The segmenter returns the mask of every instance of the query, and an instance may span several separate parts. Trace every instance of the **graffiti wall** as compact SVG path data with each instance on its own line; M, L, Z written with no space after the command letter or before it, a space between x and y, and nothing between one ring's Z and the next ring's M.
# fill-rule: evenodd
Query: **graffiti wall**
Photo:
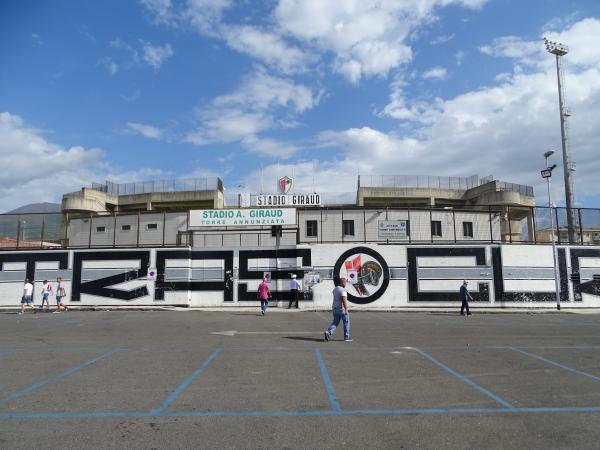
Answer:
M304 308L329 308L334 279L345 276L350 301L356 308L437 307L458 304L458 290L463 279L468 280L474 306L552 307L556 300L552 246L530 245L416 246L360 244L319 244L290 247L260 249L220 248L212 250L139 248L129 249L0 252L0 307L19 306L25 279L33 280L35 303L41 304L41 283L47 279L56 286L56 277L62 277L66 290L67 304L74 306L151 306L170 305L204 307L250 306L257 305L256 291L258 285L265 276L270 280L273 296L273 305L286 306L291 297L290 282L292 274L300 280L303 292L300 302ZM559 247L557 254L559 295L564 307L600 307L600 248Z

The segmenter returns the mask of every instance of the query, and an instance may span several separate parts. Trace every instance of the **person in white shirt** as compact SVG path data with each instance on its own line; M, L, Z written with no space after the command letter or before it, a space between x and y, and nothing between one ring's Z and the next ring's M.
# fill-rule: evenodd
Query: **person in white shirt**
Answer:
M33 286L30 282L29 279L25 279L24 284L23 295L21 301L21 310L18 314L23 314L25 307L32 309L34 309L33 302Z
M299 304L298 304L300 292L300 284L297 280L295 274L292 274L290 283L291 297L289 302L288 309L290 309L294 303L295 301L295 308L299 308Z
M344 341L351 342L350 331L349 303L347 297L347 293L345 289L346 282L346 278L341 277L332 292L333 296L332 310L333 314L333 320L332 322L324 333L324 340L328 342L339 324L340 320L343 322Z
M46 309L49 313L50 306L49 308L49 297L53 289L51 284L46 280L44 280L42 286L42 303L40 306L40 310L43 310L44 306L44 304L46 305Z

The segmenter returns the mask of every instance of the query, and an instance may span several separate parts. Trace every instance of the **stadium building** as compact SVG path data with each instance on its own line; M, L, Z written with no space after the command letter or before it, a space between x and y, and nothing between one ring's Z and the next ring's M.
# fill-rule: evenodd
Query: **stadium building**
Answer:
M70 306L165 306L220 307L257 305L256 290L261 278L270 279L274 306L285 306L291 297L289 282L293 274L302 282L301 308L328 309L333 280L342 275L349 280L348 295L355 308L444 307L458 304L458 289L463 279L469 280L475 307L555 307L558 301L566 307L600 306L600 249L587 231L600 229L598 210L578 209L578 242L563 242L566 211L536 206L532 187L474 176L465 178L400 176L358 177L356 192L337 195L294 188L294 179L284 176L274 181L270 192L227 194L219 178L96 184L63 196L61 215L3 215L0 219L1 239L0 306L15 305L25 277L38 282L60 276L67 282ZM553 223L556 227L556 249L551 244Z

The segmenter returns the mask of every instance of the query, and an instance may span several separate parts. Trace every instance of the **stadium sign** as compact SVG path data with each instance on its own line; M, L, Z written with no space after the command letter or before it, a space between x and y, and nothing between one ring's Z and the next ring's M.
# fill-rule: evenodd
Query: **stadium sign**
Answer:
M190 210L189 214L189 227L240 226L261 226L284 225L296 225L296 210L293 208L251 208L249 209L227 209L205 210Z
M282 194L272 194L270 195L260 195L256 196L256 206L262 207L285 206L321 206L321 194L294 194L290 195Z

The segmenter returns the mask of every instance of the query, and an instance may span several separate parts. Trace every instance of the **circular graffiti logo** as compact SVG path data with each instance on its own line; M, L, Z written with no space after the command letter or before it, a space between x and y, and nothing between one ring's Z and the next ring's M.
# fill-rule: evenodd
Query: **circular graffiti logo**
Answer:
M367 304L373 302L381 297L386 290L389 284L389 272L388 265L380 254L371 248L365 247L357 247L344 252L337 261L334 267L333 274L334 279L342 277L347 278L346 290L348 294L348 301L358 304Z

